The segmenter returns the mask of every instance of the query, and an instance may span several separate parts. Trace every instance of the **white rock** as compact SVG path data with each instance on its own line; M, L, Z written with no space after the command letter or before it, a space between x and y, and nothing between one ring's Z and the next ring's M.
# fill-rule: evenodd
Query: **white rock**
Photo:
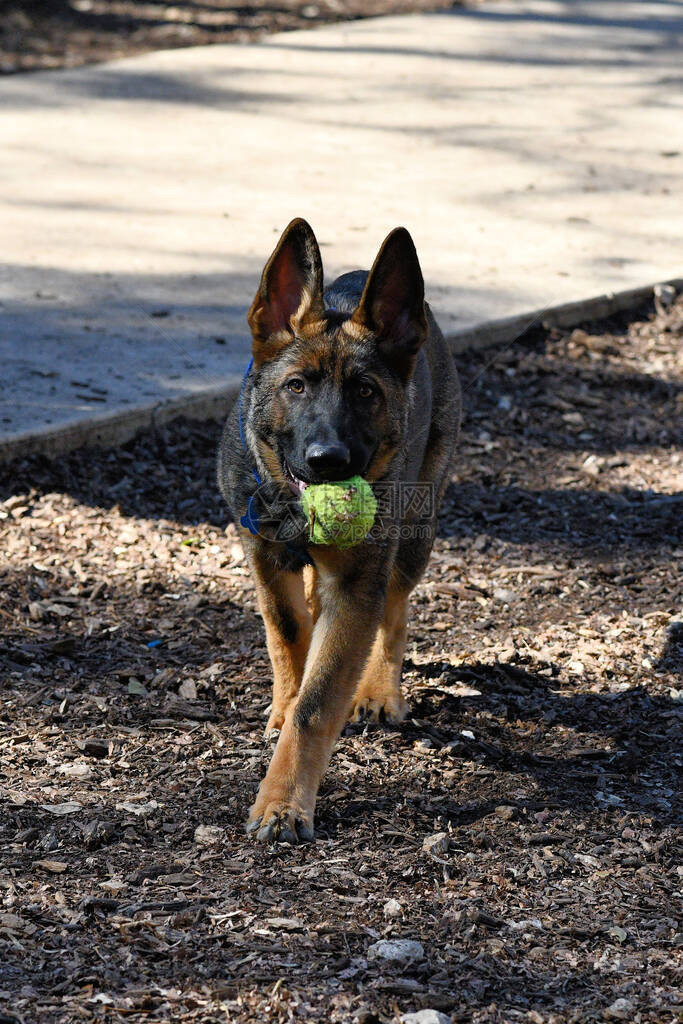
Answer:
M385 904L383 909L384 917L388 919L395 919L401 917L403 912L400 902L394 899L389 899Z
M445 832L440 832L424 838L422 850L431 855L440 855L446 853L450 846L451 841L449 835Z
M217 826L209 825L200 825L196 827L194 834L194 841L201 846L213 846L219 844L223 839L225 835L225 830Z
M380 940L368 947L367 955L369 959L381 959L403 963L424 959L424 949L421 943L407 939L391 939L389 940Z
M519 921L512 921L508 922L508 927L513 930L518 931L528 931L532 928L543 931L544 929L542 922L537 918L532 918L528 919L524 919Z
M72 778L84 780L92 777L93 773L89 765L82 762L75 762L73 763L66 763L58 766L57 769L58 772Z
M574 854L574 858L587 868L600 868L600 861L596 858L590 855L578 853Z
M195 681L191 679L186 679L179 687L178 692L181 697L193 700L197 698L197 689Z
M452 1018L436 1010L427 1008L416 1012L402 1015L400 1019L401 1024L452 1024Z
M76 801L71 801L59 804L41 804L40 808L56 816L63 816L79 812L82 808L82 804Z
M633 1004L629 999L621 997L617 999L608 1007L604 1010L604 1016L610 1019L624 1020L625 1019L632 1019L633 1011Z
M115 894L120 892L126 888L126 883L121 879L113 878L100 883L99 886L107 891Z
M153 813L159 806L158 802L153 799L143 803L138 803L131 801L124 801L115 805L116 809L128 812L140 817L146 817Z

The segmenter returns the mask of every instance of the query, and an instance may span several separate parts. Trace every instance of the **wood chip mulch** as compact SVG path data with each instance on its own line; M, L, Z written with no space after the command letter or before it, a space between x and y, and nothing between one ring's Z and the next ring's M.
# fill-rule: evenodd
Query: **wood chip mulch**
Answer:
M401 727L347 727L319 797L316 843L298 848L258 846L243 835L244 816L271 753L262 736L269 699L269 666L253 591L234 529L227 523L213 475L218 425L181 423L141 436L117 451L79 451L50 463L38 456L0 468L0 901L0 1022L47 1022L389 1022L426 1007L459 1022L669 1022L679 1014L681 870L676 844L680 812L680 712L683 624L680 620L682 535L681 470L683 298L666 308L563 333L541 331L505 349L469 353L457 359L467 395L464 433L431 567L415 595L405 675L412 715Z
M224 43L245 43L269 34L370 17L449 9L461 5L464 0L318 0L281 0L276 4L255 0L240 0L239 4L220 0L177 0L173 4L160 0L0 0L0 74L73 67L135 55L155 50Z

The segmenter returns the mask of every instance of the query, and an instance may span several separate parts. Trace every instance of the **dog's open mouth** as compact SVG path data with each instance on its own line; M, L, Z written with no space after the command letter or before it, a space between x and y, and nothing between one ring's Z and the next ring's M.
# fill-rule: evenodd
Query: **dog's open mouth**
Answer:
M301 495L308 485L308 482L299 479L291 470L287 462L283 460L284 474L287 481L294 494Z

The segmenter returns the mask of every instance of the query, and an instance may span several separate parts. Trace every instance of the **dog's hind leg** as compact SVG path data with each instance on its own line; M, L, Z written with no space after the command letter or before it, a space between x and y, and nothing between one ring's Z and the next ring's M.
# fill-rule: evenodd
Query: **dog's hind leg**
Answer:
M306 603L311 617L314 626L320 614L320 596L318 586L318 577L315 569L312 565L308 565L303 568L303 579Z
M401 672L406 643L409 592L392 578L387 595L384 617L379 629L368 661L355 694L351 717L351 721L382 721L397 723L404 719L408 711L408 706L401 693Z

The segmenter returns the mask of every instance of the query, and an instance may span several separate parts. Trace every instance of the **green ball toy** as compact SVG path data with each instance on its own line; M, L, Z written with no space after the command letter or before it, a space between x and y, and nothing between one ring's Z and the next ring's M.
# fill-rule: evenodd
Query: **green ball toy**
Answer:
M332 545L342 549L360 544L366 537L373 525L377 508L377 502L369 483L359 475L349 479L307 486L301 496L302 505L309 524L309 537L311 544Z

